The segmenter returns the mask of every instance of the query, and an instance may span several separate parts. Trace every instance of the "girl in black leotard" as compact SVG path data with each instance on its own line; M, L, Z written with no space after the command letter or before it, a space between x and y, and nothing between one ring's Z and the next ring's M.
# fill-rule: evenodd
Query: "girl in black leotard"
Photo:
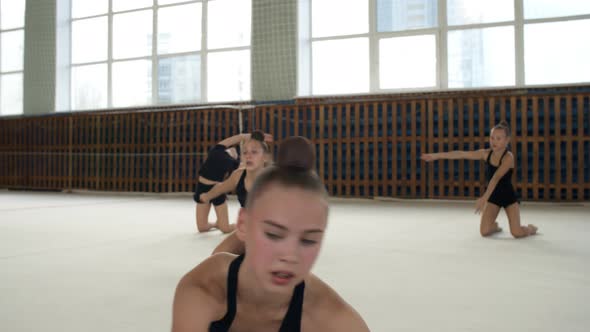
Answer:
M228 208L226 202L226 194L216 196L208 202L203 202L198 199L200 195L209 191L216 184L224 180L226 176L238 168L239 164L237 151L234 146L238 145L241 141L249 138L250 134L239 134L225 139L221 141L209 150L208 156L199 170L199 176L197 185L195 190L194 199L196 203L196 224L199 232L205 232L210 230L211 228L216 227L225 233L231 232L233 229L229 223L228 212ZM216 223L209 223L208 218L211 206L213 205L216 213L217 219Z
M440 159L460 159L485 160L487 164L487 175L488 185L485 192L476 202L476 213L483 212L481 217L480 230L481 235L485 237L501 231L496 219L501 208L505 209L509 222L511 234L516 238L520 238L536 234L538 228L531 224L527 226L521 226L520 219L520 213L517 195L511 181L515 157L507 148L511 135L508 123L504 121L492 128L490 136L490 148L473 151L458 151L424 154L420 158L428 162Z
M236 170L224 181L216 185L209 191L200 195L200 201L205 202L209 202L215 197L235 190L241 207L244 206L249 189L257 176L261 171L270 161L270 149L267 142L272 142L272 136L258 131L252 133L250 139L245 142L243 149L242 159L245 166ZM215 249L214 253L224 251L238 254L243 253L243 244L233 232L221 242L219 246Z
M319 252L327 225L328 213L328 195L320 178L312 169L315 164L315 152L309 141L301 137L284 140L278 155L278 166L272 166L259 175L250 189L245 206L239 213L236 233L245 244L247 253L244 257L223 253L210 256L182 278L178 285L174 299L172 326L172 332L195 331L225 332L232 331L271 331L288 332L311 331L334 332L365 332L370 331L359 314L330 287L310 272Z

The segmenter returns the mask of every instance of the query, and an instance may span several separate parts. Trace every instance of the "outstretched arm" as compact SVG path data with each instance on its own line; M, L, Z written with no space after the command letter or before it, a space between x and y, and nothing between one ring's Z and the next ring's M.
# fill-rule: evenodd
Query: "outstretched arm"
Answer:
M223 145L227 147L230 147L239 144L241 141L249 139L250 135L249 133L241 133L243 134L238 134L224 139L217 144Z
M224 181L215 185L209 192L200 195L199 200L203 203L208 203L212 199L220 195L231 191L235 189L243 172L246 170L243 169L237 169Z
M430 153L426 153L421 155L421 159L427 162L442 159L459 159L478 160L485 159L487 149L478 149L480 150L468 151L454 151L448 152Z
M244 133L236 135L226 138L218 143L218 144L223 145L227 147L230 147L239 144L241 141L250 139L251 135L250 133ZM272 142L273 140L273 136L269 134L265 133L264 138L266 142Z
M490 180L486 189L483 195L476 202L476 213L483 211L485 204L488 200L495 189L499 181L509 170L509 169L514 167L514 158L513 154L509 152L503 159L500 166L496 171L493 176Z

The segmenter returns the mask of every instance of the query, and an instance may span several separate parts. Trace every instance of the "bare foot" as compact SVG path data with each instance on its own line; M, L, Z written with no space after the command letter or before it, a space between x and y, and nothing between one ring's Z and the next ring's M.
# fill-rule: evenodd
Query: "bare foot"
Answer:
M493 232L493 233L497 233L502 232L502 228L499 226L497 221L494 222L495 228Z
M530 224L527 226L529 230L529 235L534 235L536 234L538 229L535 225Z

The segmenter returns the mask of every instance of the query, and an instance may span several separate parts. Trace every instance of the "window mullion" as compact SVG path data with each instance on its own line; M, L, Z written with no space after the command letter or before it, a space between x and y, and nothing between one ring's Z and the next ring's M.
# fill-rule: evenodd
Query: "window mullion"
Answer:
M524 11L523 0L515 0L515 26L514 30L515 36L515 83L516 87L525 85L525 73L524 50Z
M439 0L438 5L438 26L439 24L437 43L438 41L437 54L437 66L438 70L437 77L437 85L439 89L448 89L448 33L447 10L447 5L446 0Z
M107 70L107 108L113 108L114 103L113 102L112 79L113 73L112 69L113 63L113 44L114 46L113 39L113 16L112 4L113 0L109 0L107 18L108 16L108 47Z
M154 5L152 5L152 54L151 58L152 70L152 76L151 89L152 93L151 100L152 105L156 105L159 104L159 97L158 93L159 83L158 85L159 79L158 65L159 61L157 52L158 44L157 46L158 40L157 36L158 30L158 26L157 22L158 18L158 8Z
M369 92L375 92L380 90L379 63L379 40L377 36L377 19L376 10L377 6L376 1L378 0L369 0L369 57L370 61L369 68L369 73L370 77L369 82Z
M207 27L208 17L208 1L202 1L202 17L201 22L202 26L200 54L201 76L200 78L201 82L200 86L201 88L201 102L204 102L208 101L207 90L208 92L207 79L208 75L207 68L208 53L207 42L208 31Z

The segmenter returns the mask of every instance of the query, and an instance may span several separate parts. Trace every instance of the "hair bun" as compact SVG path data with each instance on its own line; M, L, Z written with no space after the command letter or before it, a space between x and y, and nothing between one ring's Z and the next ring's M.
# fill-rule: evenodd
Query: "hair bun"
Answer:
M278 167L283 168L290 168L302 171L309 171L315 168L315 163L316 159L315 152L315 148L307 138L300 136L294 136L286 139L280 144L277 163Z
M251 133L251 139L257 140L261 142L264 142L264 133L261 131L255 131Z

